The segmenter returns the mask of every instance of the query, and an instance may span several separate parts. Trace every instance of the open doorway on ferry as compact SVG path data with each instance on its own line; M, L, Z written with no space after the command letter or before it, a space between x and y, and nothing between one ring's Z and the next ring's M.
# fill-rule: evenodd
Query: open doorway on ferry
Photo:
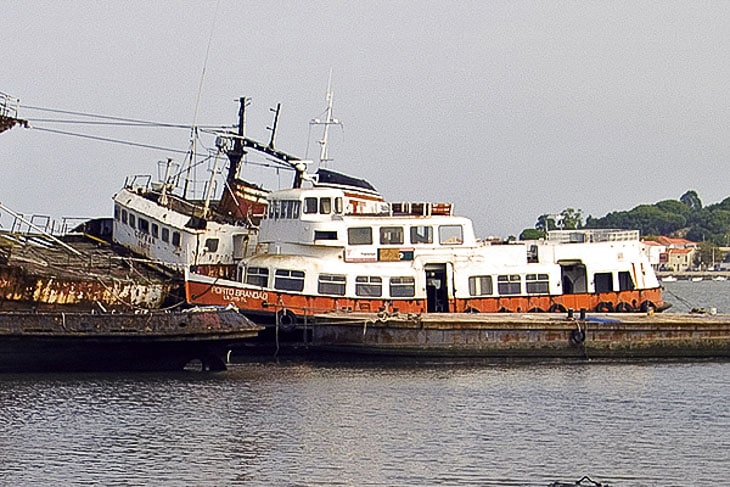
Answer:
M558 262L561 267L562 294L587 293L587 274L585 265L579 261L572 261L568 262L560 261Z
M446 264L428 264L425 266L426 280L427 308L427 312L432 313L449 311L448 294L447 268Z

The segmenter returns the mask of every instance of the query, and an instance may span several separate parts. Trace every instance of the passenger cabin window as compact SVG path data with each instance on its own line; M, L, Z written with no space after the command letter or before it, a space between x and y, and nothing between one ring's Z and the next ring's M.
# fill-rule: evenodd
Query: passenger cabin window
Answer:
M114 217L118 222L120 219L120 207L117 205L115 205L114 208Z
M335 203L335 213L338 214L342 214L343 212L343 198L341 197L336 197L334 201Z
M245 282L250 285L262 287L268 287L269 272L268 268L260 267L249 267L246 272L246 278Z
M138 227L141 232L145 233L149 233L149 221L145 219L139 217L138 222Z
M161 239L165 242L169 242L169 229L165 227L163 227L161 233Z
M214 253L218 251L219 243L219 239L217 238L208 238L205 242L205 249L209 252Z
M619 291L634 290L635 288L633 280L629 272L624 271L618 273L619 283Z
M470 276L469 279L469 290L470 296L478 296L493 295L493 284L491 276Z
M498 287L498 293L501 295L517 295L521 293L521 281L520 276L515 274L516 275L499 275L497 279Z
M181 245L181 236L179 232L175 231L172 234L172 238L171 243L176 247L180 247Z
M317 202L317 198L312 197L308 197L304 199L304 213L307 214L312 214L317 213L317 209L318 207Z
M415 297L415 279L412 277L391 277L390 280L390 296L395 298L396 297Z
M599 293L612 292L613 290L613 281L611 273L596 273L594 276L595 291Z
M328 198L321 198L320 201L320 209L319 213L322 214L327 215L331 213L332 211L332 205L331 198L327 197Z
M151 226L151 233L154 238L158 238L159 236L159 225L155 223L152 223Z
M463 243L463 230L461 225L443 225L439 227L439 243L442 245L459 245Z
M380 227L380 243L386 245L399 245L403 244L404 240L404 234L403 227Z
M348 229L348 245L372 245L373 241L372 236L372 229L369 227L352 227Z
M549 278L548 274L527 274L525 278L526 282L526 290L527 294L549 294Z
M127 224L128 219L128 215L127 210L123 209L122 208L121 215L121 219L122 223Z
M319 294L342 296L345 296L346 282L346 277L342 275L320 274L318 280L318 290Z
M410 244L429 244L433 243L433 228L430 226L414 226L410 228Z
M356 295L364 297L382 297L382 278L377 276L356 276Z
M129 225L134 229L136 226L136 222L135 215L131 213L129 213Z
M275 273L274 288L279 290L294 291L302 292L304 285L304 279L305 273L302 271L283 269L277 269Z

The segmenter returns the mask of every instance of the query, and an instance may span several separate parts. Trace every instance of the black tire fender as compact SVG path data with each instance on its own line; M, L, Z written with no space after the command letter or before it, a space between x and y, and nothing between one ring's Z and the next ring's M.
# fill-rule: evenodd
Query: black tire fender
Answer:
M557 303L555 303L550 306L548 312L553 313L563 313L567 312L567 311L566 307L561 304Z
M571 330L570 337L570 341L575 345L580 345L584 343L586 338L585 331L579 328L574 328L576 329Z
M280 329L284 331L289 331L293 330L296 326L297 318L296 314L291 311L287 309L283 309L276 313L276 321Z

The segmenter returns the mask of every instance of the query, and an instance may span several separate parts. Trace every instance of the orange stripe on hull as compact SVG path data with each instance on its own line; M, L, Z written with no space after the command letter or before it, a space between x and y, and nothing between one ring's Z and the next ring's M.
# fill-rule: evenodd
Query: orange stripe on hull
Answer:
M272 313L285 308L300 316L339 311L376 312L386 309L392 312L411 313L426 313L428 302L424 299L397 300L393 299L356 299L340 297L310 296L247 288L237 288L187 281L186 286L186 297L190 304L224 306L232 304L243 310ZM646 311L648 305L656 309L664 305L660 289L656 289L616 292L597 294L577 294L557 296L503 297L491 297L467 299L452 299L449 304L449 312L480 312L485 313L508 312L563 312L569 309L605 312L614 311Z

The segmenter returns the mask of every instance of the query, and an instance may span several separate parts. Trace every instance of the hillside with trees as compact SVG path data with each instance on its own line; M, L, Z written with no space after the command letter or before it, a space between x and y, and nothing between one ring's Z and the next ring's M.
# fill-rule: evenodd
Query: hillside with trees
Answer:
M557 229L576 229L583 228L600 229L607 228L639 230L644 238L661 235L684 238L698 242L706 242L712 245L725 247L730 246L730 196L719 203L704 206L696 191L690 190L681 196L679 200L663 200L652 205L644 204L627 211L615 211L598 218L588 216L584 222L580 210L569 208L558 214L551 215L547 214L539 216L535 227L523 230L519 239L531 239L543 237L546 231Z

